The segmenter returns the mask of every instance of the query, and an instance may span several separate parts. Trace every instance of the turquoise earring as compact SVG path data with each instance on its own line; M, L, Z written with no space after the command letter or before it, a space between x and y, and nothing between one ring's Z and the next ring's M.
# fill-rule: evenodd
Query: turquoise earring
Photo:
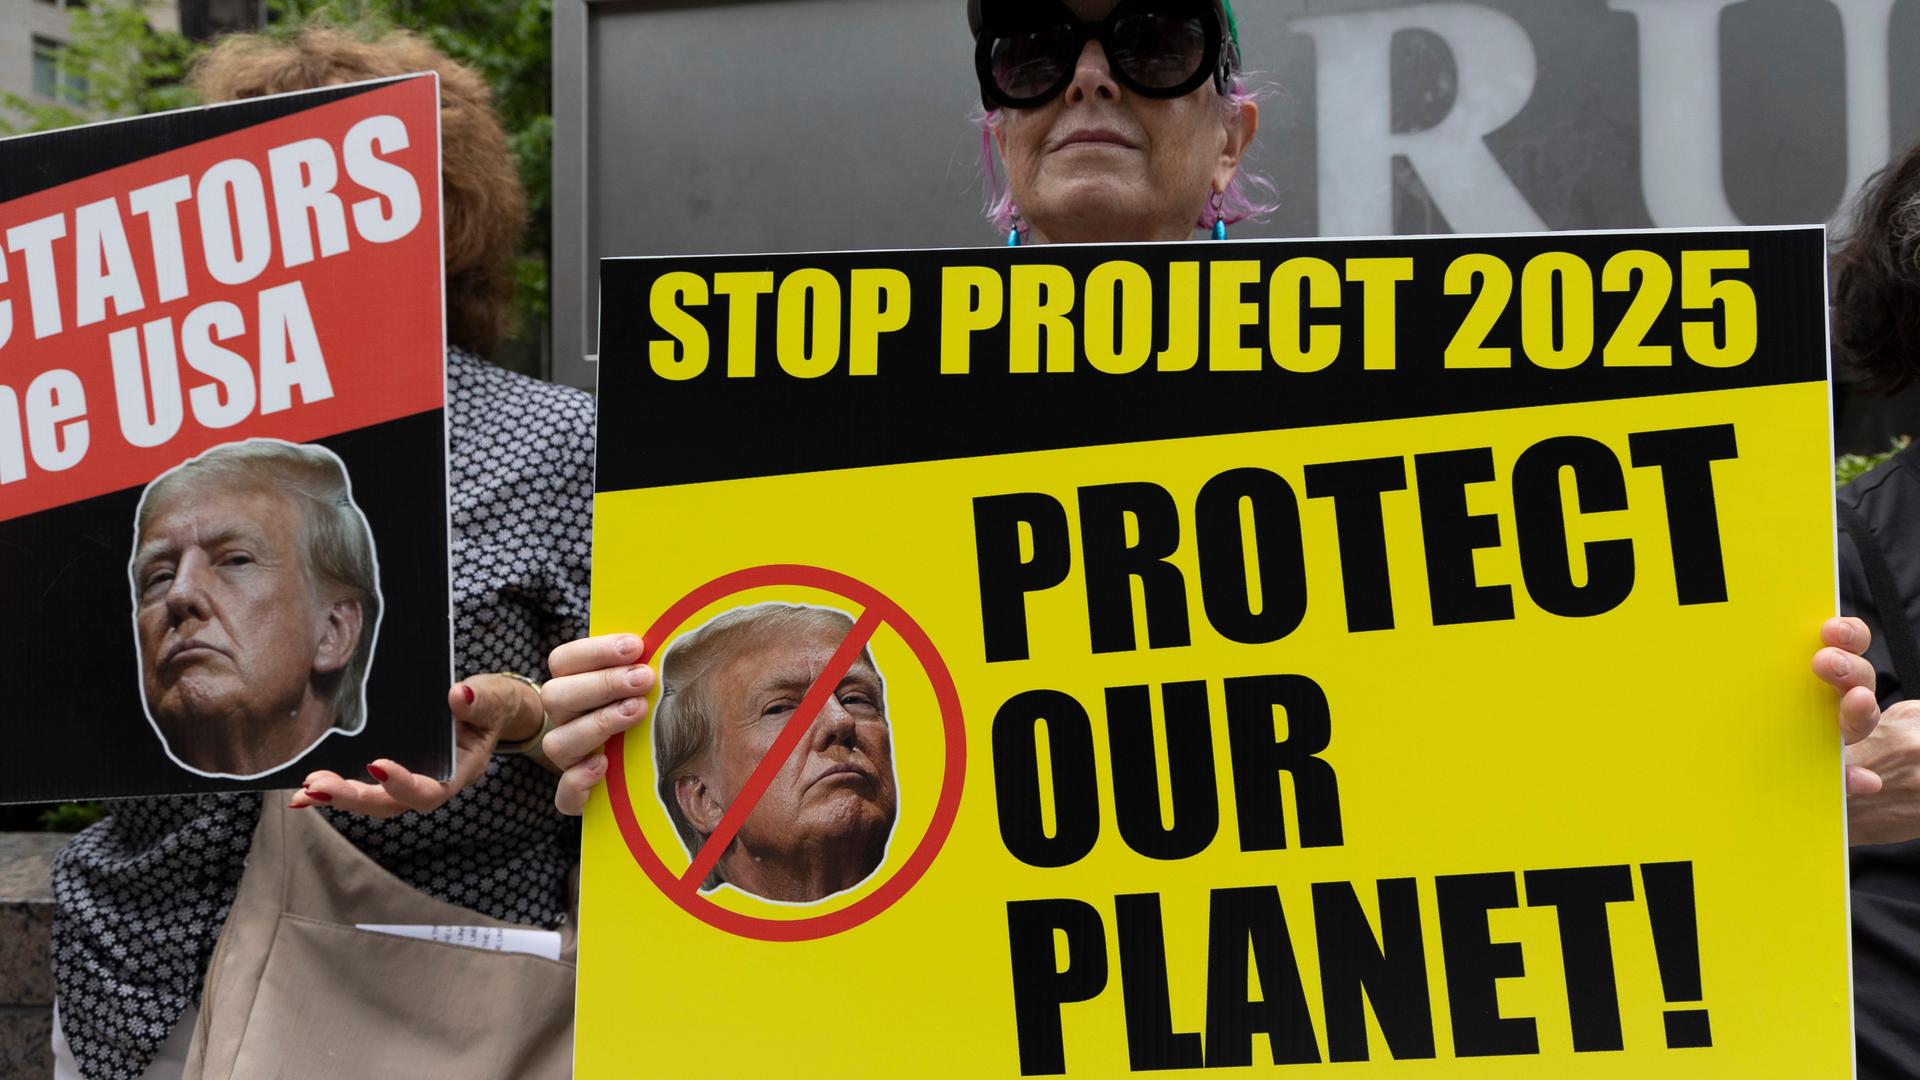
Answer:
M1211 209L1214 220L1212 228L1212 238L1216 241L1223 241L1227 239L1227 226L1224 220L1224 192L1216 191L1212 195Z

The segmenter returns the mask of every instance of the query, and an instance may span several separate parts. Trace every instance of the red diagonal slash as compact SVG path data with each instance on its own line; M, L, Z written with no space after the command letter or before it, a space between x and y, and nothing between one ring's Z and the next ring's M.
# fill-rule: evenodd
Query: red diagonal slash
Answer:
M862 614L809 688L795 712L727 810L722 819L679 880L684 891L694 893L720 859L782 766L801 741L815 718L884 619L870 607Z

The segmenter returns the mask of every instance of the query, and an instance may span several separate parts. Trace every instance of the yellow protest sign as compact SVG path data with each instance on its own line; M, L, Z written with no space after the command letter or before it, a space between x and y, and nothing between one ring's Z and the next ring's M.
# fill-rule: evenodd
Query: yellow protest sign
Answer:
M644 723L610 746L614 765L585 822L577 1075L1101 1076L1318 1063L1351 1074L1505 1077L1833 1076L1850 1068L1844 827L1831 697L1805 670L1817 625L1835 607L1821 233L1813 229L613 260L605 264L593 629L643 633L666 687Z

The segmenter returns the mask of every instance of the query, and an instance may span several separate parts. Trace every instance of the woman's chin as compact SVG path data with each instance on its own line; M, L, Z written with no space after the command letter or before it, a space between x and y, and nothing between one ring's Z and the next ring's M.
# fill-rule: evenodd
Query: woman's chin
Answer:
M1091 242L1136 240L1144 222L1153 221L1153 216L1139 201L1137 191L1121 185L1090 182L1062 188L1028 214L1028 220L1048 238L1059 242Z
M1149 202L1151 193L1137 176L1115 169L1091 167L1094 163L1088 163L1081 167L1056 169L1038 194L1037 202L1066 211L1093 201L1110 204L1134 206Z

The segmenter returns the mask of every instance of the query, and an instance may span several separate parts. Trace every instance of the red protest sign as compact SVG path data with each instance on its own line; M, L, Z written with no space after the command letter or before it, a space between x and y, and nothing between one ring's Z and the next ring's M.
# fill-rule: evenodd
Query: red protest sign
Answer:
M62 724L24 724L0 767L0 803L286 787L319 768L347 773L380 756L444 777L453 756L443 688L451 678L447 378L439 79L429 73L267 96L0 140L0 549L9 553L0 593L0 680L15 688L15 716L64 716ZM455 208L471 200L455 163Z
M401 80L271 121L184 145L0 204L0 522L140 484L211 446L251 437L306 441L439 408L445 391L438 365L395 364L394 356L438 355L443 351L437 79ZM189 126L202 113L155 119ZM111 124L91 137L115 138Z

